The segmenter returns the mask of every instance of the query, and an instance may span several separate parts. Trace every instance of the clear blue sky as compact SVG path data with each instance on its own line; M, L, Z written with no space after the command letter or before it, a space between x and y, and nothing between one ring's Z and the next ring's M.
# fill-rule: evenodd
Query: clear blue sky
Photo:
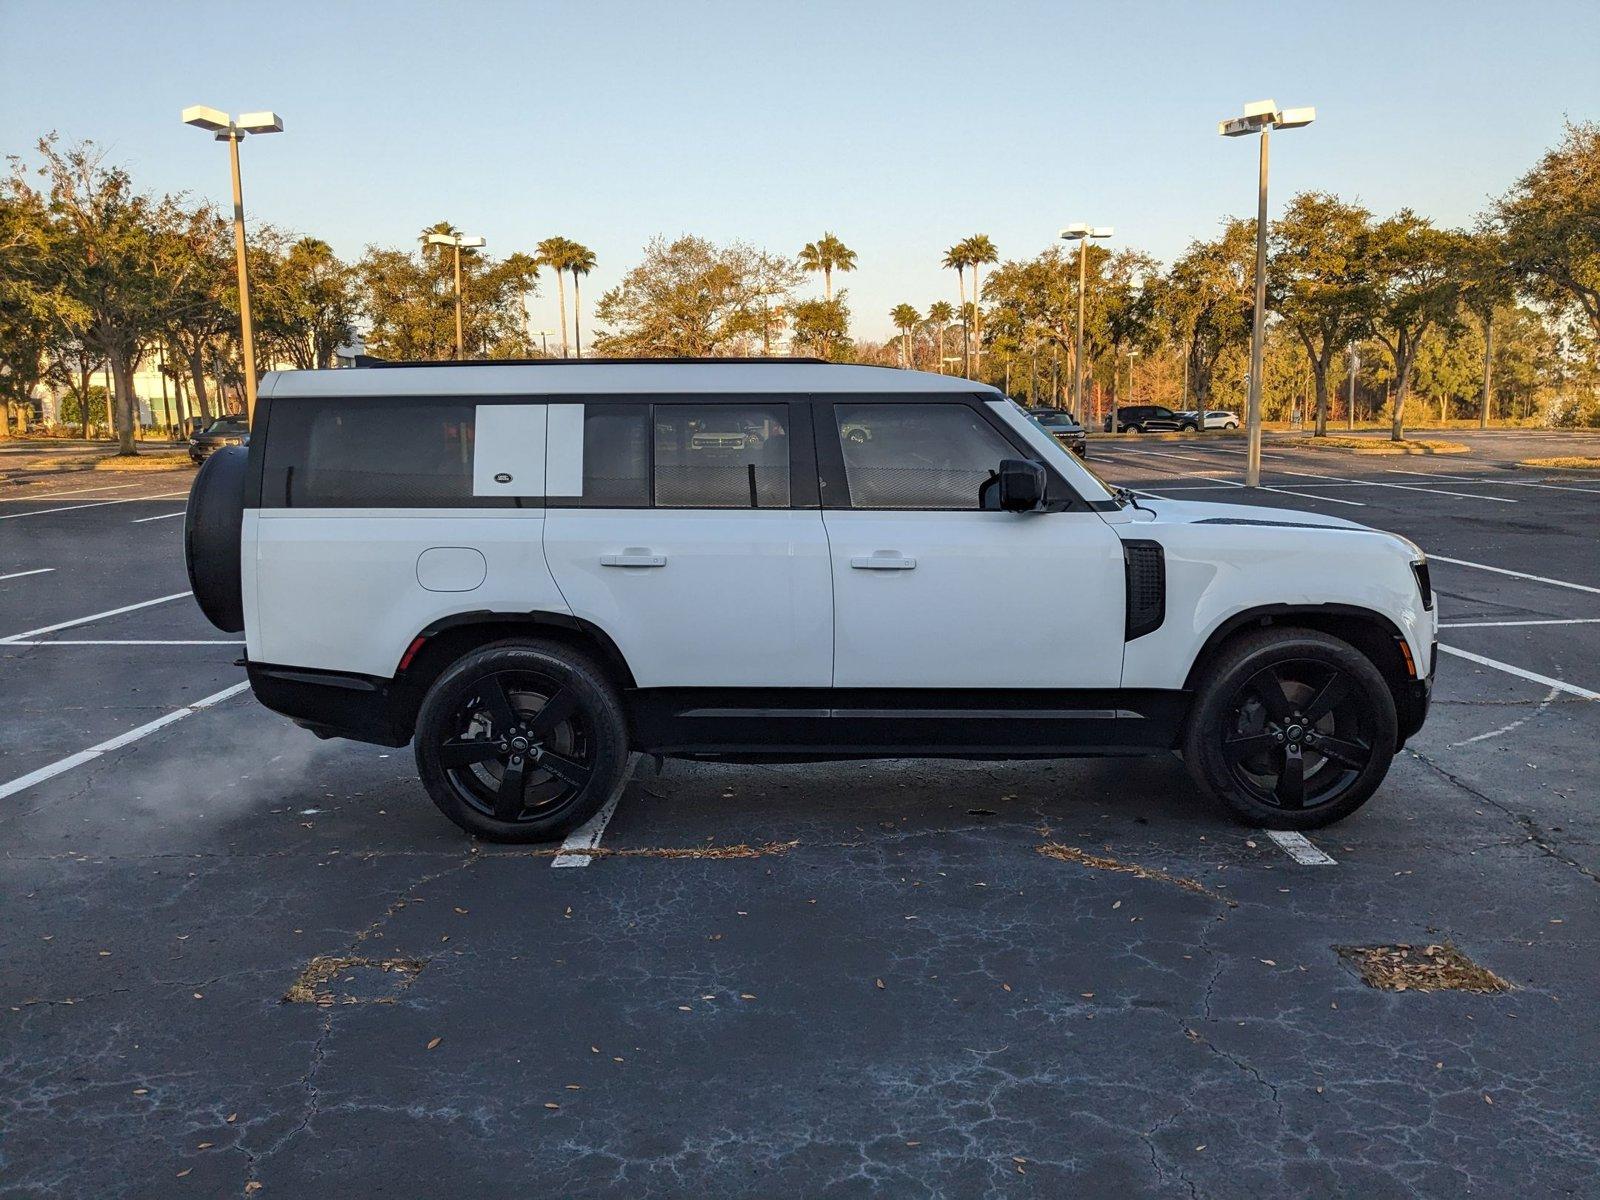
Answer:
M1254 98L1318 107L1317 125L1274 140L1273 197L1324 187L1384 212L1407 204L1445 223L1464 223L1560 136L1562 120L1600 117L1600 6L1591 0L1301 3L788 3L392 3L128 4L74 0L0 0L0 148L23 153L44 130L100 141L149 188L227 199L224 150L177 120L184 105L281 112L287 133L245 142L245 197L252 217L325 238L350 257L369 243L407 245L423 225L446 218L503 254L555 233L584 241L600 257L585 300L616 281L653 233L739 238L788 254L829 228L860 253L859 271L847 278L857 336L885 337L891 305L955 298L955 278L937 267L943 249L964 235L988 232L1006 258L1037 254L1069 220L1115 225L1118 239L1167 259L1253 203L1255 141L1217 138L1214 123ZM546 284L535 318L555 328L553 290Z

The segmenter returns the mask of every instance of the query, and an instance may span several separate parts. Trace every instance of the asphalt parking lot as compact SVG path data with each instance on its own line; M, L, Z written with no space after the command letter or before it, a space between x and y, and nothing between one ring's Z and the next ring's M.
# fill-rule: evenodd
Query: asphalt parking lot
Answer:
M1201 802L1176 759L780 766L641 765L591 846L512 848L471 845L426 802L407 751L315 740L241 696L240 646L207 624L186 594L178 515L191 474L42 473L33 455L0 457L0 1197L1201 1195L1592 1196L1600 1191L1600 549L1600 475L1515 468L1529 455L1600 451L1600 436L1469 434L1470 457L1366 457L1266 443L1264 492L1242 493L1243 443L1221 438L1096 440L1090 462L1148 499L1238 500L1345 517L1408 535L1431 553L1446 646L1432 716L1366 809L1310 840L1328 861L1309 866ZM1450 945L1511 986L1493 993L1373 989L1335 947Z

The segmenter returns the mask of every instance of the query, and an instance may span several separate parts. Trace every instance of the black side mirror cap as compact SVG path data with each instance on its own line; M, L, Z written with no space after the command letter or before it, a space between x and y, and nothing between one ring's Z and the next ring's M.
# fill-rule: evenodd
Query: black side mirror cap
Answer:
M1005 459L999 464L998 474L999 506L1002 511L1023 513L1039 511L1045 506L1046 472L1041 464L1027 459Z

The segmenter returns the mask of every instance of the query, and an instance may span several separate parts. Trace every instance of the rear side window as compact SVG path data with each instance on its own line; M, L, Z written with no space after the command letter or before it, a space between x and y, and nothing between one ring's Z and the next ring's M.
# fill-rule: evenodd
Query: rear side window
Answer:
M834 411L852 509L973 510L980 508L980 489L1003 460L1020 454L973 409L960 403L897 403L893 404L835 404Z
M650 405L638 404L587 404L584 418L582 494L580 504L585 507L647 507L650 503Z
M653 406L654 502L658 507L785 508L790 507L789 405L785 404L658 404Z
M290 401L273 405L265 453L262 500L264 507L417 507L447 504L464 506L509 503L499 498L473 498L474 403L461 401L384 398L380 400Z

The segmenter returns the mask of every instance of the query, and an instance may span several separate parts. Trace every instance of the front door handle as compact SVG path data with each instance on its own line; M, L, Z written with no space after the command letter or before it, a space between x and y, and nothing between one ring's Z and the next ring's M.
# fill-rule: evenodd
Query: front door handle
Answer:
M657 554L641 548L629 548L622 553L601 555L599 562L602 566L611 567L640 568L656 568L663 567L668 563L665 555Z
M871 555L851 557L851 565L853 569L876 570L907 570L914 569L917 563L915 558L888 551L878 551Z

